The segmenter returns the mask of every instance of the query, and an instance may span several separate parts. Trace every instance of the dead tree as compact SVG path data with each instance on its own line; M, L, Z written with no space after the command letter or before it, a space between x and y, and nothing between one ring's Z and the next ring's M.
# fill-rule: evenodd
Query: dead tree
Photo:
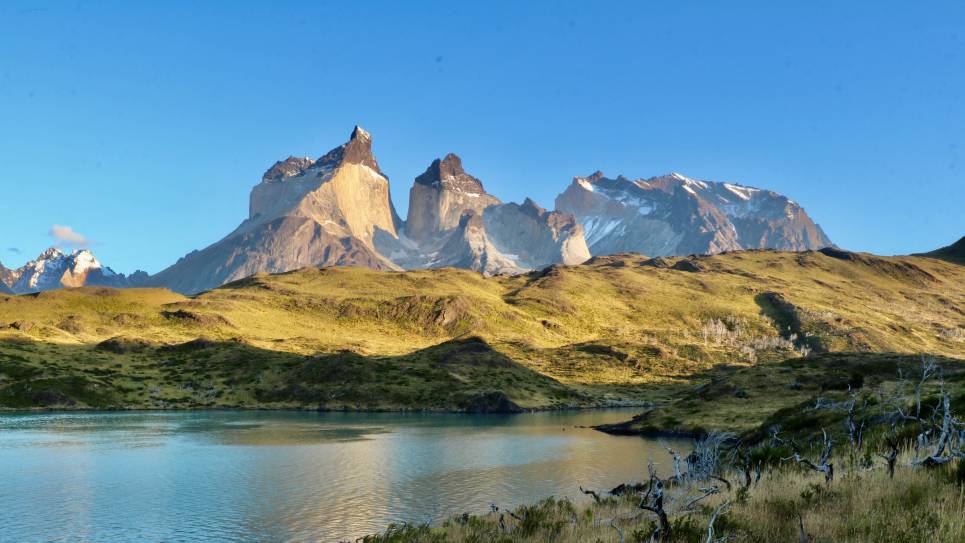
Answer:
M731 483L723 477L722 456L724 445L734 437L731 433L713 432L696 441L692 453L686 457L687 472L686 477L691 480L717 480L725 484L729 492L731 488Z
M932 359L922 356L921 359L922 366L921 377L915 388L915 394L916 412L915 417L920 420L922 419L921 412L921 391L927 381L937 373L939 369L936 363Z
M965 453L963 449L965 438L965 431L958 430L958 428L965 428L965 423L955 418L952 412L950 395L944 389L944 383L941 387L941 400L935 410L935 419L940 413L941 423L938 429L938 436L933 440L929 439L932 433L930 430L924 431L918 436L916 451L916 458L912 461L912 465L919 465L927 467L933 467L945 464L953 460L965 458ZM920 449L930 449L930 453L923 458L918 457Z
M683 483L685 477L681 470L681 463L682 461L680 456L675 450L664 444L664 447L671 456L672 458L672 463L674 471L674 475L673 479L677 484Z
M861 405L860 414L856 414L858 402L857 394L853 394L848 406L846 422L846 426L852 447L852 452L861 451L863 440L863 433L866 425L867 417L866 412L867 400L864 400Z
M664 488L663 481L657 476L652 463L647 467L650 475L650 483L648 491L643 497L639 505L639 508L656 514L658 518L658 527L651 536L651 540L663 543L670 541L670 533L671 529L667 513L664 508Z
M893 480L896 462L899 452L899 442L896 435L891 435L885 438L885 442L888 447L888 453L878 453L878 456L882 457L886 462L890 480L891 478Z
M824 473L826 483L829 484L833 481L834 473L833 464L831 461L833 446L833 442L828 436L825 430L822 429L823 439L823 447L821 456L817 463L803 457L799 452L790 457L782 459L784 461L792 460L813 470L819 472Z

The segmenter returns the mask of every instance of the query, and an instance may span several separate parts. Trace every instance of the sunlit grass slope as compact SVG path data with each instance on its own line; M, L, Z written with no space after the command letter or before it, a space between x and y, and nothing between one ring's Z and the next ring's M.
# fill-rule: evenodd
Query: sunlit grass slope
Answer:
M220 406L376 409L422 408L475 410L599 405L642 400L665 401L686 387L708 382L726 368L762 365L820 352L933 354L960 359L965 351L965 266L928 257L881 257L830 250L801 253L751 251L704 257L652 259L637 255L601 256L582 266L552 268L522 276L486 278L464 269L382 272L356 268L306 269L279 275L257 275L190 298L157 289L69 289L22 296L0 296L0 404L9 407L216 407Z

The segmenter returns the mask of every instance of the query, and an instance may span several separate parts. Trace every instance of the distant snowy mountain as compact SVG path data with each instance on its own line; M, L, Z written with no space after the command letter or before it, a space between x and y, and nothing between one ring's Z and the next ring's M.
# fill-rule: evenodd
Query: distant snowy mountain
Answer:
M90 251L86 249L66 253L56 248L50 248L35 259L17 269L11 270L4 268L0 271L0 282L11 292L17 294L37 292L66 287L95 286L128 287L137 286L148 278L145 272L136 272L129 277L115 272L110 268L102 266Z
M719 253L733 250L763 248L798 251L831 246L831 241L798 204L775 192L736 184L696 180L677 173L645 179L632 180L621 175L612 180L597 172L587 177L575 177L571 185L556 199L556 210L572 213L583 226L590 252L595 255L636 252L652 256Z

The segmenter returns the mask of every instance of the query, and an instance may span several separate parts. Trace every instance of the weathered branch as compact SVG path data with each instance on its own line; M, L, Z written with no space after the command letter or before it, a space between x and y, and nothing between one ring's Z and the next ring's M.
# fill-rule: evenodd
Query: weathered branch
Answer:
M601 499L600 495L596 491L583 489L582 485L581 487L580 485L580 490L583 494L592 496L593 498L596 503L600 503Z
M692 508L696 503L712 495L719 494L721 489L715 485L711 487L707 488L703 488L697 489L704 493L689 500L686 504L683 509L688 510Z
M826 483L829 484L833 481L834 472L833 467L833 463L830 461L833 448L833 442L828 436L825 430L822 429L823 439L823 450L819 462L815 463L801 456L799 452L790 457L782 459L784 461L792 460L813 470L819 472L824 473Z
M714 524L719 516L726 513L730 507L730 502L725 501L716 508L708 522L706 543L721 543L731 538L727 536L719 538L715 538Z
M800 512L798 512L799 526L799 543L809 543L811 539L809 535L806 533L803 522L803 517Z

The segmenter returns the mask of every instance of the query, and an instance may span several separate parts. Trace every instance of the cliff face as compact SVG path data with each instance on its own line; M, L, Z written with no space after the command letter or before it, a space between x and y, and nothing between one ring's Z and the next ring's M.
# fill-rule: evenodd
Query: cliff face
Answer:
M434 160L424 173L417 177L411 189L405 232L408 238L419 243L426 243L459 226L463 213L469 211L480 213L486 208L501 203L498 199L487 193L479 180L465 172L460 158L451 152L443 158Z
M388 179L380 170L371 149L371 135L356 126L348 142L330 151L317 160L291 157L272 166L251 193L248 218L232 233L205 249L188 254L175 264L152 277L151 284L168 287L180 292L198 292L259 272L280 272L310 266L357 265L379 269L401 269L374 249L374 240L377 235L398 239L397 226L400 222L390 201Z

